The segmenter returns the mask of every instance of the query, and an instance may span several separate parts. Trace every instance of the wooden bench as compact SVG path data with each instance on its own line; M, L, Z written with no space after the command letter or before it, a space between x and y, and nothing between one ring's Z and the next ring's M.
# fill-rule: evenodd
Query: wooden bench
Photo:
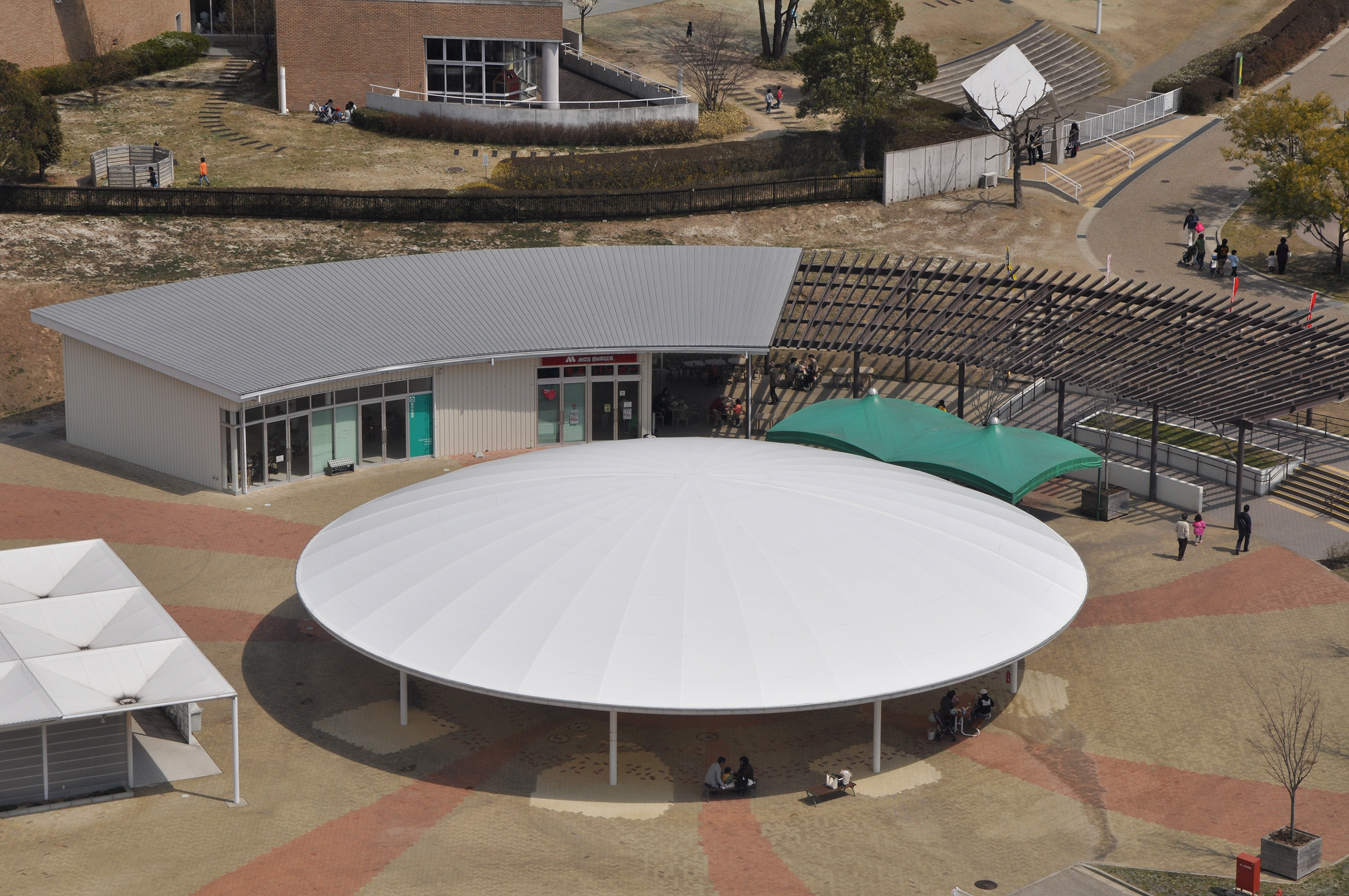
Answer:
M355 462L353 458L346 457L331 459L327 465L327 471L329 475L333 475L343 472L354 472L355 466Z
M716 788L704 781L704 791L705 801L709 801L714 796L740 795L751 796L757 788L757 780L746 789L742 791L737 789L733 786L726 788Z
M840 783L837 788L831 788L826 785L820 785L813 787L807 789L806 793L808 798L814 806L818 806L818 799L823 798L830 798L845 793L849 793L855 796L855 782L850 782L846 784Z

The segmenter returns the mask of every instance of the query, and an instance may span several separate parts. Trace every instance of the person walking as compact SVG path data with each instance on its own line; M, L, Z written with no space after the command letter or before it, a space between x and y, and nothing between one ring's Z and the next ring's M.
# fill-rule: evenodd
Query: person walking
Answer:
M1277 271L1278 275L1285 275L1286 267L1292 249L1288 245L1286 237L1281 237L1279 245L1276 249Z
M693 36L693 22L690 20L687 25L686 34L686 40L691 40Z
M783 89L782 85L778 85L775 95L774 109L777 109L781 107L783 96Z
M1184 557L1191 535L1191 528L1187 520L1187 515L1182 514L1175 524L1175 530L1178 543L1178 552L1177 561L1182 561Z
M764 96L766 107L765 112L771 114L773 108L773 94L771 88L765 86Z
M1246 504L1236 518L1238 537L1236 547L1232 553L1237 554L1241 552L1249 552L1250 539L1252 532L1252 520L1250 514L1250 505Z
M1214 257L1214 264L1211 268L1210 273L1210 277L1216 277L1225 273L1227 265L1227 258L1230 250L1227 244L1227 240L1223 239L1216 249Z
M1187 239L1187 246L1193 246L1195 239L1195 226L1199 221L1194 208L1190 208L1183 225L1183 234Z
M146 167L147 169L150 188L159 188L159 181L157 171L155 166L151 165Z
M765 357L764 368L764 375L768 385L768 403L774 405L778 404L780 399L776 390L776 371L773 365Z
M1067 142L1067 158L1076 158L1080 144L1080 129L1078 123L1074 121L1070 126Z
M1195 237L1195 258L1197 267L1202 272L1207 261L1206 244L1206 240L1202 223L1196 224Z
M1228 275L1234 278L1237 276L1239 261L1238 254L1235 248L1230 248L1228 256L1228 264L1229 266Z
M208 176L208 167L206 157L200 157L199 170L199 186L210 186L211 183Z
M1194 536L1194 544L1198 545L1202 543L1204 532L1206 528L1206 524L1201 514L1197 512L1192 528Z

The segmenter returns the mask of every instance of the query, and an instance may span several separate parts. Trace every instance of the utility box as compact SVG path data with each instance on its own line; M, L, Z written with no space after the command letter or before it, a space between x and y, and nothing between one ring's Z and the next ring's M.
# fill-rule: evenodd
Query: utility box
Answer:
M980 175L979 186L982 188L992 188L998 186L998 174L994 172L989 172Z
M1260 877L1261 859L1242 852L1237 858L1236 867L1236 890L1253 894L1260 894Z

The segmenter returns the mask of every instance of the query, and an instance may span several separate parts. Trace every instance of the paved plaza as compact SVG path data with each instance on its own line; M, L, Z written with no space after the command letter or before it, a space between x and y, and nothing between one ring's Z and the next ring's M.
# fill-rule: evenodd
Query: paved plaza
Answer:
M353 506L474 459L411 462L234 497L206 491L77 449L47 433L0 443L0 548L91 537L105 537L241 694L243 808L229 808L229 774L137 789L137 798L4 820L0 894L134 893L150 885L165 894L635 893L661 891L733 894L943 894L988 878L1007 893L1083 860L1229 874L1233 858L1283 821L1287 801L1247 742L1255 721L1243 675L1262 682L1289 661L1304 660L1317 677L1332 719L1349 709L1348 583L1292 550L1256 537L1250 554L1232 555L1233 533L1219 524L1178 564L1168 508L1143 503L1122 520L1095 524L1075 513L1079 485L1055 479L1022 504L1075 545L1092 576L1088 604L1069 630L1026 662L1022 690L1011 700L1001 671L963 684L962 694L988 686L1000 710L984 734L955 744L929 742L925 730L938 693L891 701L885 705L882 773L869 772L871 707L749 717L620 717L620 786L608 787L604 715L528 705L412 682L410 725L397 725L397 674L344 648L307 620L294 588L295 559L317 529ZM1349 763L1327 755L1300 798L1300 820L1324 836L1327 859L1349 853ZM749 754L762 779L757 796L703 802L700 781L711 759ZM229 769L228 706L207 705L201 740L220 768ZM803 790L843 767L859 778L858 795L809 805Z

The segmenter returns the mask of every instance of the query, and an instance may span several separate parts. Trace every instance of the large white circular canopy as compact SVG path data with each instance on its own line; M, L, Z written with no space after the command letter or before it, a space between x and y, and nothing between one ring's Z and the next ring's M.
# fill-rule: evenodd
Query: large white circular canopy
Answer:
M346 514L322 530L305 549L296 572L300 596L319 624L354 649L420 677L469 690L548 704L659 713L740 713L830 707L925 691L1001 667L1042 647L1070 623L1084 601L1088 576L1074 549L1048 527L1011 505L921 472L809 447L739 440L681 438L593 444L540 451L471 467L391 493Z

